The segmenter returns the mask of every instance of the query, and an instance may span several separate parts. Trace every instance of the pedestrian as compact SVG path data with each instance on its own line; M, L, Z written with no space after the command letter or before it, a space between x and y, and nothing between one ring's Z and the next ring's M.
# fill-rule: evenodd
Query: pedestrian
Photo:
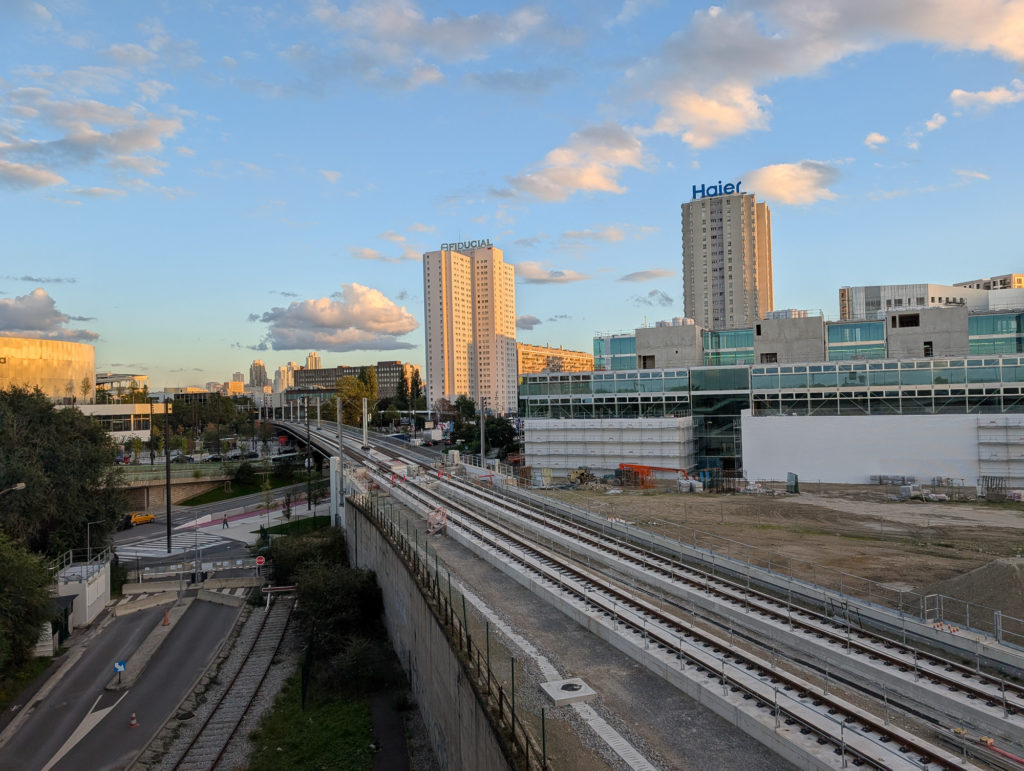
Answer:
M227 528L228 526L228 519L226 515L227 514L225 514L222 521L222 529Z

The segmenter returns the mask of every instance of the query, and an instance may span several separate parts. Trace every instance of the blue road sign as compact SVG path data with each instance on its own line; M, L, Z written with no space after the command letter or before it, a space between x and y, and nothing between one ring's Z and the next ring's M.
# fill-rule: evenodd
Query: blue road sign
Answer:
M114 671L119 673L126 671L126 661L118 661L114 663Z

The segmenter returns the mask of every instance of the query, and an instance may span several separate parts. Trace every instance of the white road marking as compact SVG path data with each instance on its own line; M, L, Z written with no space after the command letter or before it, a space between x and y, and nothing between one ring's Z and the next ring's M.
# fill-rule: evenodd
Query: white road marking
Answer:
M46 764L41 771L48 771L55 765L83 738L100 722L129 694L127 690L111 707L92 712L102 695L98 696L86 716L60 749Z

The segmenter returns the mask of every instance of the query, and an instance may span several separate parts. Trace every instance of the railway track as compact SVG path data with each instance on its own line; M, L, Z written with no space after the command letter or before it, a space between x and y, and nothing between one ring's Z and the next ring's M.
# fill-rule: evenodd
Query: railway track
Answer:
M538 511L485 489L452 478L444 483L521 521L528 521L537 533L571 545L576 554L595 557L604 564L639 579L678 600L691 603L701 598L705 607L712 604L741 611L751 630L762 634L782 631L800 636L803 646L818 649L818 661L833 660L850 668L856 662L859 677L866 672L895 693L914 685L921 707L959 721L966 718L977 730L1010 738L1024 736L1024 687L960 662L921 651L903 641L893 639L855 624L848 610L840 618L827 616L742 584L695 569L659 552L639 548L626 540L580 524L552 520L551 513Z
M514 565L532 581L628 642L638 658L652 658L714 693L723 710L741 710L751 719L785 735L788 741L825 766L834 761L875 768L908 769L966 768L965 764L943 748L899 729L833 694L821 693L807 681L773 666L770 661L733 646L729 642L609 582L604 576L566 563L562 555L538 545L530 539L420 485L402 483L399 497L427 511L442 505L447 509L449 527L457 528L480 549L498 555L506 567ZM378 484L389 485L391 475L376 471Z
M647 657L660 659L735 703L732 708L749 710L754 719L766 719L796 744L813 742L807 752L827 746L845 763L881 768L964 768L968 763L928 738L893 728L888 713L908 701L925 707L926 717L945 716L947 726L968 724L1009 739L1024 737L1024 688L956 661L939 657L856 625L848 610L842 617L815 612L769 593L697 569L662 552L532 506L481 486L447 478L431 482L402 481L393 492L424 512L446 508L450 522L480 549L497 555L499 564L512 565L566 603L608 625ZM820 660L840 663L831 669L834 678L859 686L863 693L885 704L884 718L828 693L828 664L824 689L776 665L776 651L784 651L787 638L819 653L798 664L820 670ZM732 610L735 617L747 620L744 646L711 631L677 616L665 602L689 602L692 609L697 598L706 606ZM660 605L620 587L610 576L572 563L585 560L658 590ZM392 486L392 471L369 453L346 447L346 452L377 472L380 487ZM378 444L377 452L434 470L424 458ZM766 632L772 632L770 657Z
M246 715L262 685L284 638L294 604L293 599L281 597L274 600L268 610L264 610L259 628L248 651L212 710L206 718L189 744L172 768L184 771L212 771L220 762L234 734Z

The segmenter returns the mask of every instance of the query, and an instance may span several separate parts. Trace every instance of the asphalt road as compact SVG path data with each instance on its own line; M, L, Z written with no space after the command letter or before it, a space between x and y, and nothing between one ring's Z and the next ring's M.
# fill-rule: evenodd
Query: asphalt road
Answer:
M159 624L165 609L156 608L116 618L85 644L86 650L75 666L39 704L10 742L0 749L0 768L74 771L124 768L161 726L209 662L234 621L237 608L195 601L165 640L133 688L123 691L104 691L104 687L113 675L113 662L126 660L153 628ZM132 711L137 714L138 728L128 727Z

